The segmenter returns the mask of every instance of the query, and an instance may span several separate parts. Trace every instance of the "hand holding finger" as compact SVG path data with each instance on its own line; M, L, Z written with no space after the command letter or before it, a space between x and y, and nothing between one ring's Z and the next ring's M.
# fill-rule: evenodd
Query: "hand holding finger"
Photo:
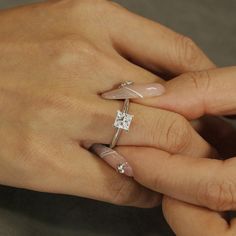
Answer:
M189 119L196 119L206 114L213 115L234 115L236 112L236 99L234 95L236 87L235 79L234 78L236 74L236 67L229 67L231 68L214 69L206 71L186 73L178 77L163 84L165 88L165 92L161 96L150 98L152 94L141 99L143 97L138 96L139 91L148 90L148 86L146 85L133 89L133 93L129 92L124 89L118 91L114 91L106 93L102 96L109 99L118 98L126 98L135 99L134 101L141 104L165 109L179 113ZM150 90L156 91L155 86L149 85Z
M126 76L133 79L137 83L150 83L161 82L160 78L143 68L162 73L167 72L175 74L202 68L209 68L214 66L195 44L191 41L159 25L130 13L106 1L82 1L53 1L1 12L0 17L0 48L1 52L0 65L0 78L1 98L0 102L1 116L0 139L2 146L0 153L0 183L7 185L42 191L69 194L97 199L115 203L133 205L146 207L155 205L161 199L159 195L141 186L131 179L113 172L100 159L96 158L81 146L85 140L108 144L112 137L114 131L112 127L116 111L120 108L121 102L105 101L97 95L102 92L112 88L121 82ZM186 154L190 152L192 143L196 142L201 147L209 146L199 136L186 126L191 136L190 143L181 137L176 139L183 118L170 112L150 108L146 111L143 106L135 104L130 110L136 117L129 133L121 138L118 144L125 145L144 145L156 147L173 152L180 150L184 150ZM150 44L146 39L153 36L158 44ZM154 94L161 94L162 85L155 85L157 89ZM132 41L129 48L123 42L126 37L128 43ZM187 63L189 59L197 58L192 64ZM160 137L156 134L156 130L163 133ZM168 64L171 59L172 65L169 69ZM51 20L46 19L57 19L51 25ZM47 22L42 26L42 20ZM143 50L147 44L147 51Z
M132 167L135 179L143 185L153 190L182 201L219 211L232 210L236 209L236 202L234 201L235 189L235 184L234 179L235 171L234 166L235 158L224 161L214 159L202 158L194 158L182 155L172 155L166 152L151 148L131 147L127 148L123 147L119 147L118 152L123 155Z

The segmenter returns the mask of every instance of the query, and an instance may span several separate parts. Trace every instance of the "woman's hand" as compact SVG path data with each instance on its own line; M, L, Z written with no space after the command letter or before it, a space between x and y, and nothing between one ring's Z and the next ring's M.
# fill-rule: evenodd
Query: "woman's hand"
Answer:
M197 154L201 148L196 145L195 149L196 153L192 155L178 155L156 150L146 150L143 154L141 149L138 153L138 158L131 153L125 150L119 150L127 159L133 168L137 180L145 186L167 195L163 201L163 208L165 216L170 225L176 234L182 236L217 235L221 236L236 235L236 230L235 219L230 221L226 218L224 213L217 213L236 209L236 168L235 128L215 117L207 117L194 124L197 129L211 142L221 155L221 160L213 159L213 155L204 156ZM236 115L236 84L235 80L236 74L236 67L225 68L184 74L166 83L166 93L157 98L153 98L148 101L140 100L134 101L143 104L147 102L155 107L159 107L180 113L190 120L198 118L204 115L212 115L216 116L225 115ZM207 128L208 134L206 135L205 127ZM230 159L223 160L225 157Z
M169 154L163 154L159 153L158 158L155 157L151 158L150 163L156 163L159 169L163 170L156 173L156 181L161 180L161 187L157 190L167 195L189 203L207 207L211 209L219 211L236 210L236 183L235 179L236 153L231 150L229 159L225 160L221 160L200 158L188 158L192 156L170 155L178 158L169 158ZM174 111L179 113L190 119L198 118L204 115L236 115L236 95L235 97L236 85L235 79L236 73L236 67L232 67L191 73L182 75L166 83L166 93L158 98L153 98L153 105ZM226 125L221 131L221 135L217 136L223 136L227 141L229 133L229 138L235 137L231 131ZM222 147L218 147L219 143L214 147L219 150L222 158L229 157L229 153L224 153ZM199 153L200 146L195 150ZM214 158L210 154L207 158ZM200 157L198 154L193 156ZM146 168L148 173L148 165ZM218 127L221 125L218 122ZM161 161L163 159L166 161Z
M175 136L185 136L184 140L190 140L186 143L181 145L182 149L188 147L191 152L180 155L175 153L181 153L175 150L160 148L163 150L137 148L132 152L129 150L119 150L126 158L133 168L135 179L144 186L168 196L193 204L203 206L217 211L236 210L236 180L235 172L236 161L235 152L220 147L219 140L212 142L219 151L221 155L221 159L227 157L231 154L230 159L224 160L217 160L217 155L213 153L210 154L206 152L207 149L201 148L197 142L188 143L192 140L192 133L187 131L184 127L188 127L183 125L177 131ZM161 96L145 100L139 99L133 101L142 104L147 104L179 113L189 119L189 120L199 118L204 115L236 115L236 98L235 94L236 88L235 78L236 74L236 67L229 67L231 68L214 69L206 71L188 73L170 81L165 84L166 92ZM235 137L228 126L224 125L224 129L217 135L226 138L230 133L230 138ZM114 93L123 94L124 88L114 92L111 96L115 96ZM105 96L109 97L111 93Z
M161 78L142 68L148 69L161 74L177 75L183 72L209 68L214 66L192 41L158 24L133 14L111 2L99 0L52 1L0 12L0 156L0 184L42 191L75 195L111 202L117 204L150 207L156 205L160 199L159 195L141 186L131 179L118 174L102 161L83 148L84 141L109 144L114 133L112 126L116 111L123 105L117 101L106 101L98 95L127 80L132 80L136 83L146 83L161 82ZM131 130L119 140L119 145L150 146L173 152L180 148L179 153L190 154L191 145L187 146L186 136L176 134L176 127L180 128L184 119L173 113L132 103L130 112L135 115ZM208 153L209 145L188 126L185 130L191 133L191 139L188 144L197 143L204 154Z
M205 118L200 126L201 130L206 134L204 130L205 126L210 131L207 137L212 141L217 149L219 149L222 156L229 159L222 161L209 160L206 164L205 171L200 167L198 171L198 175L187 177L192 181L188 183L193 187L191 191L195 188L201 205L204 201L204 205L216 210L216 211L235 210L236 206L235 198L236 194L235 168L236 158L235 138L236 136L235 128L215 118L211 118L211 124ZM196 118L203 114L220 115L236 115L236 98L235 94L236 84L235 78L236 74L236 67L232 67L191 74L188 74L170 82L170 86L168 100L164 106L173 107L170 102L176 92L181 94L176 101L179 112L190 118ZM175 233L180 236L190 235L195 236L204 235L230 236L236 234L235 214L223 214L207 209L187 204L171 198L165 197L163 204L163 210L166 218ZM193 184L193 178L199 179L198 189ZM195 112L190 111L191 104L195 106ZM185 103L185 99L189 99L189 104ZM188 76L191 80L186 80ZM218 168L213 168L217 164ZM200 165L201 160L197 163Z
M219 236L234 236L236 233L235 214L231 212L219 212L182 202L172 198L164 196L162 203L163 211L165 218L176 235L183 236L212 236L210 235ZM208 117L201 120L201 130L204 136L207 132L207 138L212 141L215 145L220 151L223 156L228 156L230 153L235 155L236 153L235 141L236 135L236 131L234 127L220 119L218 119L215 117ZM227 197L224 192L225 191L224 186L227 186L227 181L222 187L222 198ZM216 201L222 201L219 196L220 195L215 195L215 198L220 198ZM212 195L217 194L217 190L215 194L212 188ZM232 198L234 193L232 191Z

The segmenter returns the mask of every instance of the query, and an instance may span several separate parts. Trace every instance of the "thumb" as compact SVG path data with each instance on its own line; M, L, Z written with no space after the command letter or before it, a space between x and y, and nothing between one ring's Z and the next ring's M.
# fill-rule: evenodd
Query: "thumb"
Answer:
M207 114L212 115L231 115L236 114L236 98L235 94L236 88L236 65L235 67L207 70L209 71L193 72L184 74L166 83L166 92L161 96L146 100L137 100L140 102L153 106L177 112L189 119L195 119Z

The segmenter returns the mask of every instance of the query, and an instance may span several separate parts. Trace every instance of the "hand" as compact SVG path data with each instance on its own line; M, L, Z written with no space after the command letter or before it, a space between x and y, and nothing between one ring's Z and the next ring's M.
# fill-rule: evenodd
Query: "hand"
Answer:
M202 114L223 115L231 115L236 114L236 107L235 102L236 98L235 93L236 84L234 80L236 73L236 67L232 67L191 74L180 77L169 86L176 92L170 92L170 97L179 92L182 95L176 100L177 106L180 112L190 118L194 118L198 117ZM218 211L235 210L235 172L236 153L235 142L236 133L234 128L220 120L211 117L211 123L205 120L204 124L210 125L211 134L207 136L215 143L215 147L220 151L222 158L233 157L223 161L217 161L218 169L213 169L215 161L210 160L206 167L209 170L204 172L210 177L203 178L204 173L199 168L199 174L197 178L202 179L201 183L198 187L199 195L200 199L204 199L209 207ZM227 217L227 214L221 214L212 210L191 205L166 197L163 202L163 207L164 215L175 233L180 236L190 235L195 236L215 235L219 236L236 235L236 229L235 218L231 219ZM190 105L183 102L188 96L190 99ZM195 104L195 113L191 112L190 106ZM184 79L189 76L193 79L187 80ZM169 107L173 106L168 101L165 105L169 104ZM205 125L201 126L201 130L204 130ZM191 90L185 89L191 87ZM180 87L181 80L183 83ZM210 138L214 135L214 139Z
M207 129L214 131L208 137L219 151L221 154L221 160L204 158L197 154L188 156L182 155L169 154L165 152L156 150L143 152L139 151L136 156L127 155L126 151L123 152L132 166L137 180L145 186L169 196L163 199L163 211L168 222L176 234L180 236L204 236L215 235L220 236L235 235L236 231L235 218L228 223L223 214L218 212L236 210L236 204L235 200L236 193L235 168L236 164L235 151L235 132L234 128L222 121L214 117L209 119L204 117L203 124L207 124ZM235 95L236 85L234 77L236 76L236 67L232 67L184 74L166 83L166 93L158 98L153 98L149 101L139 100L134 101L143 104L147 102L152 105L177 112L188 118L189 120L198 118L204 115L236 115L236 97ZM198 154L200 148L196 145L195 149ZM230 159L222 160L224 157L231 157ZM213 158L212 154L204 157Z
M199 207L179 201L175 199L165 196L162 201L162 205L164 216L176 235L181 236L227 236L235 235L236 231L235 218L232 217L236 215L233 213L221 212L221 213L205 208ZM236 152L235 142L236 134L236 129L231 125L223 120L219 119L215 117L205 117L201 120L201 124L197 123L197 128L200 129L201 134L214 144L214 145L224 158L226 157L235 156Z
M99 94L116 86L123 81L132 79L136 83L146 83L161 82L160 78L148 71L176 75L184 72L210 68L214 66L210 61L192 41L158 24L133 14L111 2L99 0L70 0L65 1L52 1L0 12L0 112L0 184L54 193L70 194L125 205L148 207L156 205L160 199L160 195L149 190L136 183L133 179L117 174L102 161L83 148L84 141L109 144L114 132L112 125L116 111L122 104L117 101L104 101ZM175 137L176 127L180 128L184 120L173 113L133 104L130 112L136 116L131 131L120 139L119 145L138 145L155 147L170 151L175 151L180 148L186 137L182 135ZM198 143L201 148L209 150L209 145L188 126L187 130L192 134L190 143ZM186 145L183 149L186 155L190 152ZM159 139L160 132L165 138Z
M207 207L214 210L222 211L235 209L236 204L234 195L236 195L234 179L236 162L236 158L233 157L227 160L216 160L217 155L206 153L196 142L189 144L187 141L187 145L193 154L178 155L175 150L165 152L156 149L143 151L141 150L135 155L125 153L124 155L134 169L135 179L143 185L171 197L193 204ZM235 93L236 85L234 78L236 75L236 66L231 68L217 69L199 72L195 72L184 74L175 79L169 81L165 84L166 92L162 96L146 100L138 99L133 101L142 104L149 103L147 104L177 112L188 118L189 120L198 118L204 115L232 115L236 114L236 98ZM192 134L183 128L178 130L177 135L185 136L184 140L191 140ZM186 143L182 146L186 147ZM199 157L197 158L189 158L191 157ZM229 131L224 130L224 133Z
M200 158L195 159L184 156L177 156L169 165L167 159L165 165L160 164L162 169L169 177L168 179L163 177L166 181L162 183L164 191L161 192L181 200L194 204L204 206L217 211L235 210L236 203L234 199L236 193L235 189L236 183L234 180L236 158L234 157L235 153L231 152L233 156L229 159L225 160L206 159ZM190 119L198 118L204 115L232 115L236 114L236 98L235 93L236 85L234 78L236 75L236 67L231 67L200 72L196 72L182 75L166 84L166 93L162 96L154 99L158 107L169 109L179 113ZM224 128L224 133L231 132ZM207 157L212 158L212 156Z

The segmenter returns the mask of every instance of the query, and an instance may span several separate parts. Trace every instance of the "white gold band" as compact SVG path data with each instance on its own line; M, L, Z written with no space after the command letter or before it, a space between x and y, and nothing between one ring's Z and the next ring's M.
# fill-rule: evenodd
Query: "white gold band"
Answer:
M127 132L129 131L129 128L131 124L133 117L133 115L128 114L130 101L128 100L130 99L125 99L124 104L122 111L117 110L117 115L114 124L115 129L116 127L116 131L114 136L111 142L110 147L110 148L114 148L116 145L123 129L124 130ZM125 82L120 85L123 87L132 83L133 82Z

